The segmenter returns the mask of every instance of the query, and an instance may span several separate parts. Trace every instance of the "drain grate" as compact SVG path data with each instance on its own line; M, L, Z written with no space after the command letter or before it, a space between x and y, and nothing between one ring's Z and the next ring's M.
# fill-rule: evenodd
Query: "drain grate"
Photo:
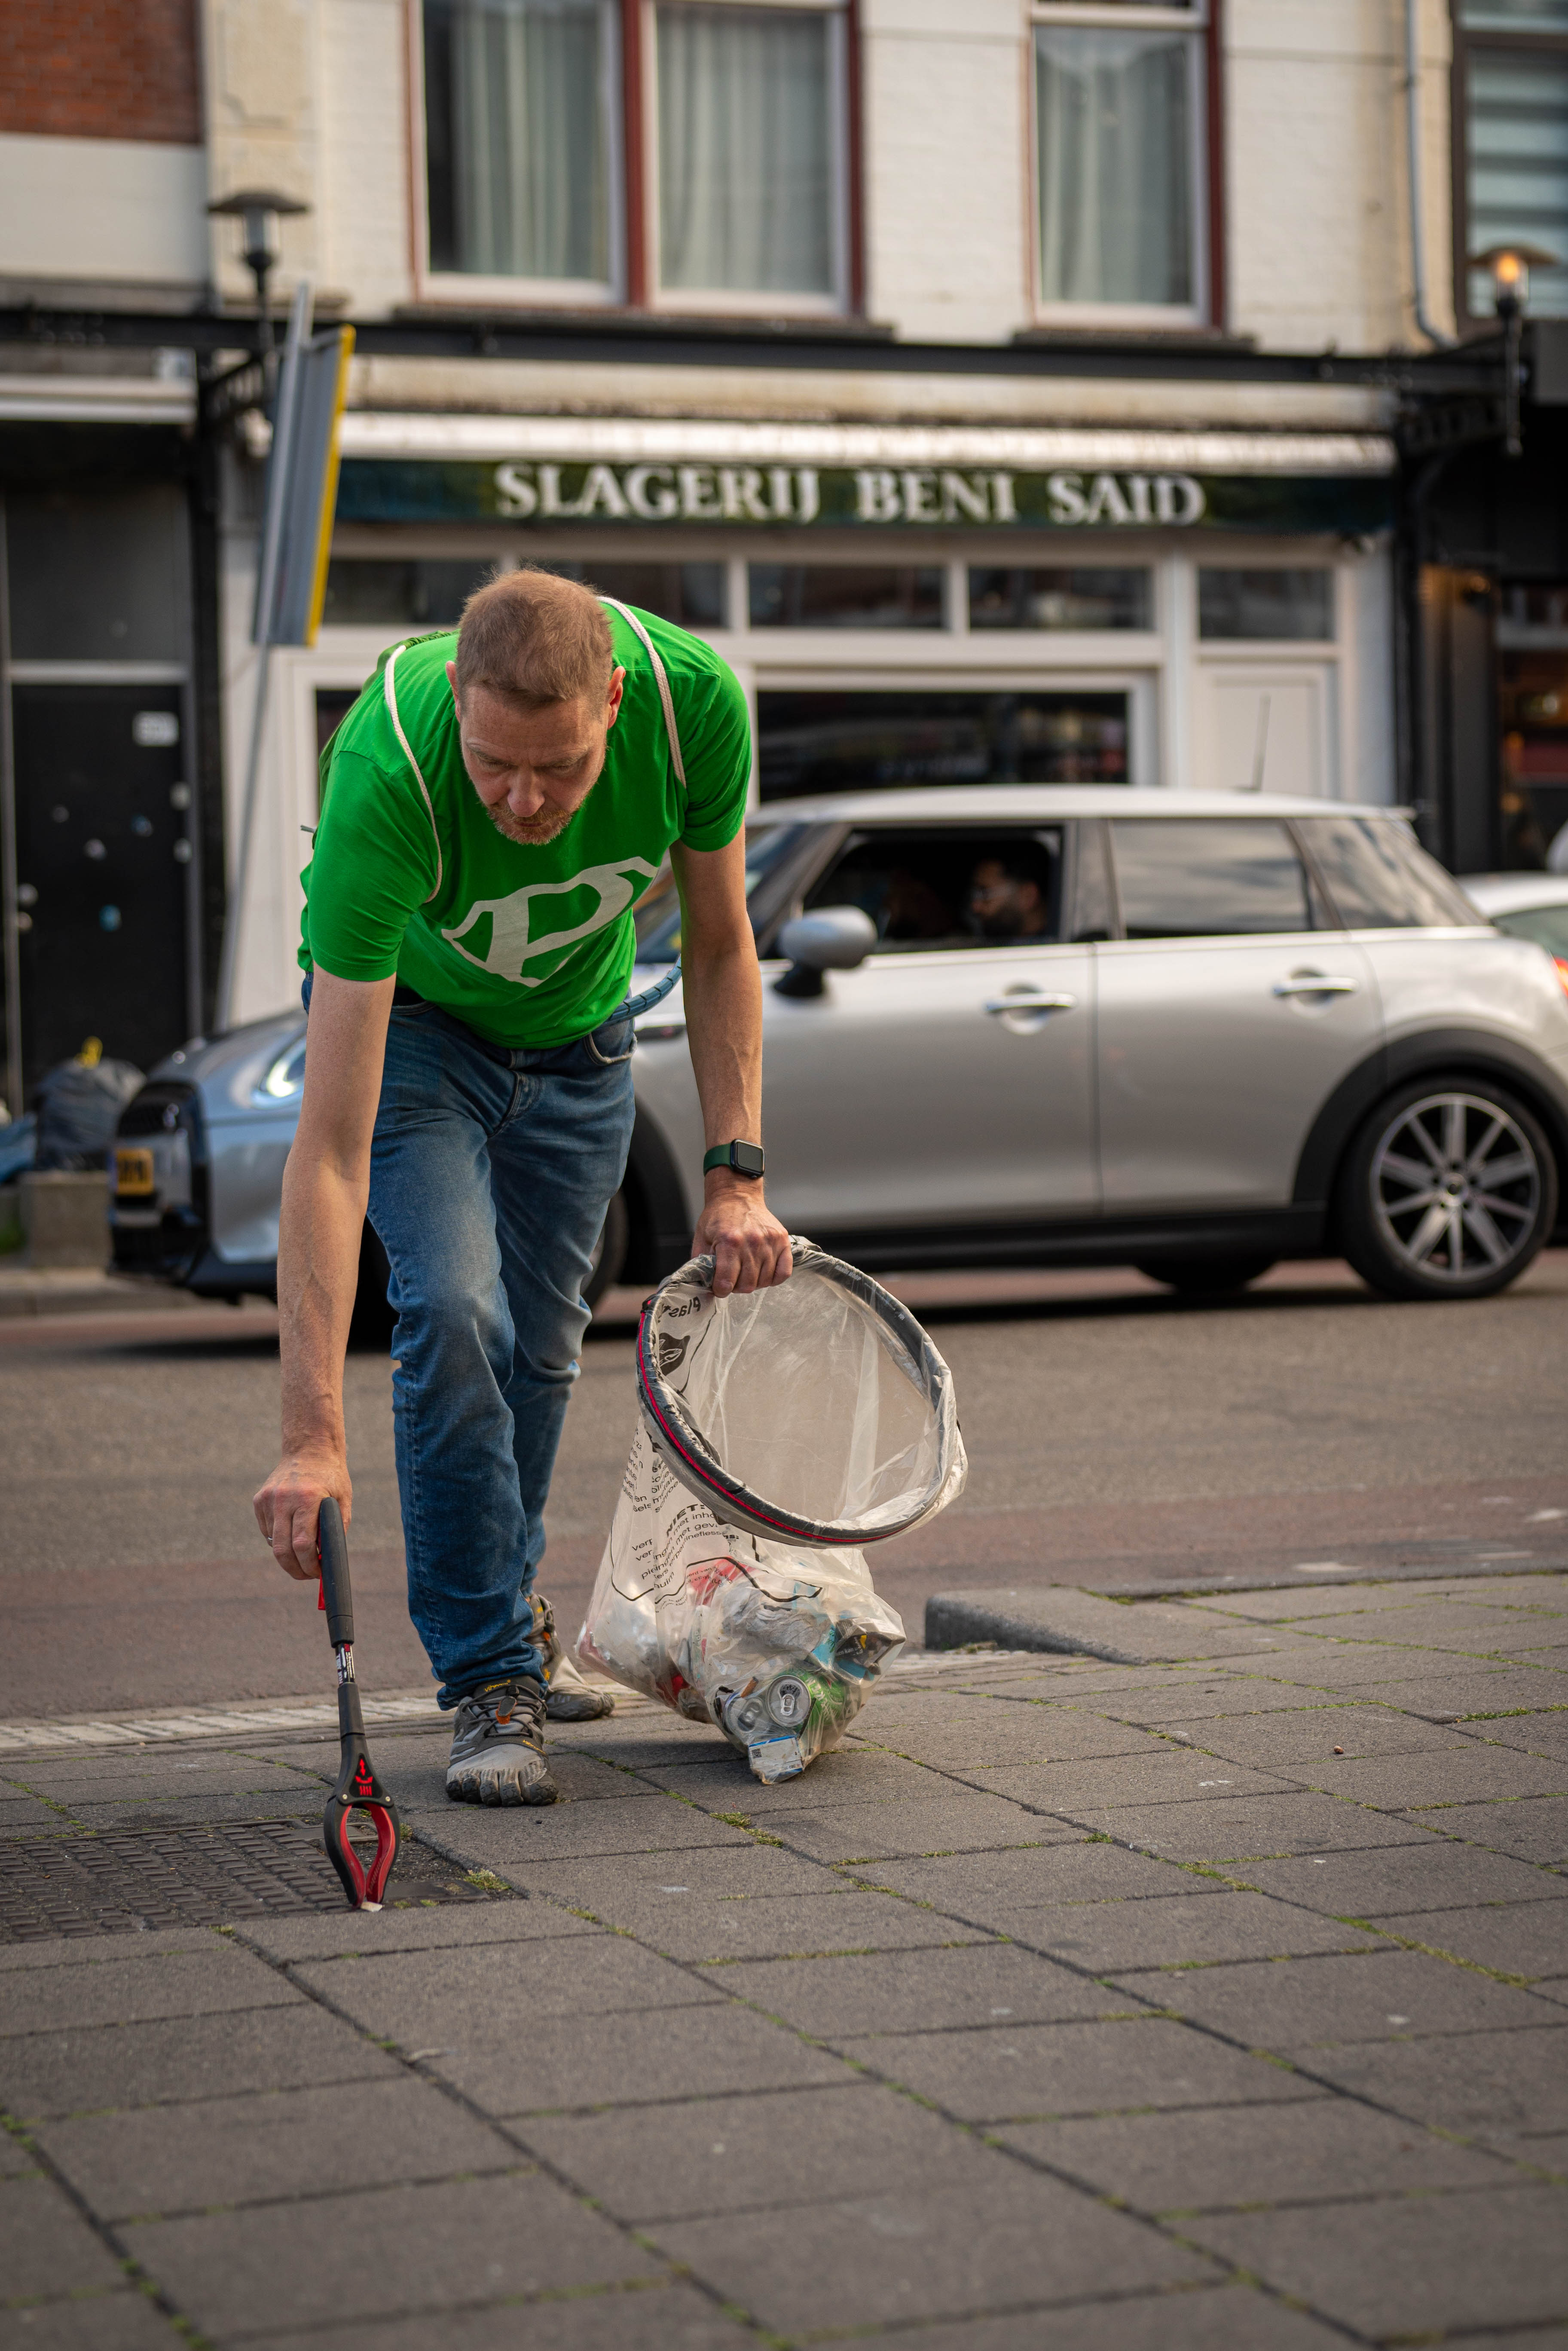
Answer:
M0 1840L0 1945L61 1936L88 1937L172 1927L224 1924L248 1917L341 1911L347 1907L314 1822L270 1821ZM405 1834L388 1894L388 1907L511 1898L469 1881L463 1871Z

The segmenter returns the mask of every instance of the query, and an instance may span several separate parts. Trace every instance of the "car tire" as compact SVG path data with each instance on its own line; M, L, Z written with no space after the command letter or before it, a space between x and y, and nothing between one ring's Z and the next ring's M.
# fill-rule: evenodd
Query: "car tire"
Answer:
M618 1280L625 1265L630 1238L630 1220L624 1192L619 1189L610 1203L582 1295L591 1311Z
M1405 1300L1466 1300L1494 1295L1522 1275L1545 1244L1557 1219L1558 1175L1552 1149L1538 1119L1519 1097L1489 1078L1467 1074L1436 1075L1407 1083L1385 1098L1359 1130L1346 1155L1336 1189L1334 1231L1345 1258L1368 1286L1388 1297Z
M1180 1295L1222 1295L1240 1290L1269 1270L1277 1260L1273 1256L1236 1254L1197 1257L1182 1259L1139 1261L1134 1268L1146 1278L1172 1288Z

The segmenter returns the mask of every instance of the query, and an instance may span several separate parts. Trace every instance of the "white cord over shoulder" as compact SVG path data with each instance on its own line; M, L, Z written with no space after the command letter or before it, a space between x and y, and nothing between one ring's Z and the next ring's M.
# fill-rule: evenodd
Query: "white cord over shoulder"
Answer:
M435 884L424 902L428 904L439 893L442 885L443 863L440 836L428 788L402 725L395 695L394 674L396 660L406 645L401 644L389 655L383 676L384 700L398 740L418 783L430 818L435 850Z
M646 629L632 610L618 600L603 595L600 601L618 611L641 640L651 660L661 700L674 772L684 789L687 786L669 681L662 661Z

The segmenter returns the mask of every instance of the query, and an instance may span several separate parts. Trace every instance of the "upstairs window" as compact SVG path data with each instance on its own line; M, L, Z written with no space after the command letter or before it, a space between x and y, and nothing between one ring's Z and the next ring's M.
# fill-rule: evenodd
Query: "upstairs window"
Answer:
M1207 0L1175 0L1175 5L1131 5L1128 0L1040 0L1034 11L1034 114L1038 229L1038 299L1043 316L1071 320L1168 325L1198 323L1207 316L1207 46L1210 31Z
M727 297L780 296L834 305L841 289L841 46L845 24L841 10L732 5L659 5L656 9L658 278L665 297L696 298L706 306Z
M609 0L423 0L425 131L431 272L513 281L577 297L607 295L617 274L613 120L618 72L615 12Z
M422 0L427 275L436 294L552 305L622 301L686 310L839 310L849 302L848 0Z
M1568 0L1457 0L1454 122L1460 151L1456 176L1461 199L1457 210L1456 287L1461 317L1472 326L1490 321L1495 305L1490 273L1471 266L1469 256L1500 244L1524 243L1553 256L1556 266L1532 266L1530 275L1530 308L1539 316L1568 317Z

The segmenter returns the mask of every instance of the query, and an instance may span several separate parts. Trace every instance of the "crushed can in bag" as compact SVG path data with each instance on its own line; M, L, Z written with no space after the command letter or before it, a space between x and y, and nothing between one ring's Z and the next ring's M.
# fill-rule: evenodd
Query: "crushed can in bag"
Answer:
M804 1241L795 1241L793 1279L773 1289L716 1301L710 1259L696 1259L667 1280L644 1307L638 1335L640 1422L578 1652L583 1661L693 1719L716 1724L765 1782L791 1778L836 1741L904 1638L900 1617L875 1594L862 1546L925 1523L961 1491L967 1472L948 1369L913 1315L868 1277Z

